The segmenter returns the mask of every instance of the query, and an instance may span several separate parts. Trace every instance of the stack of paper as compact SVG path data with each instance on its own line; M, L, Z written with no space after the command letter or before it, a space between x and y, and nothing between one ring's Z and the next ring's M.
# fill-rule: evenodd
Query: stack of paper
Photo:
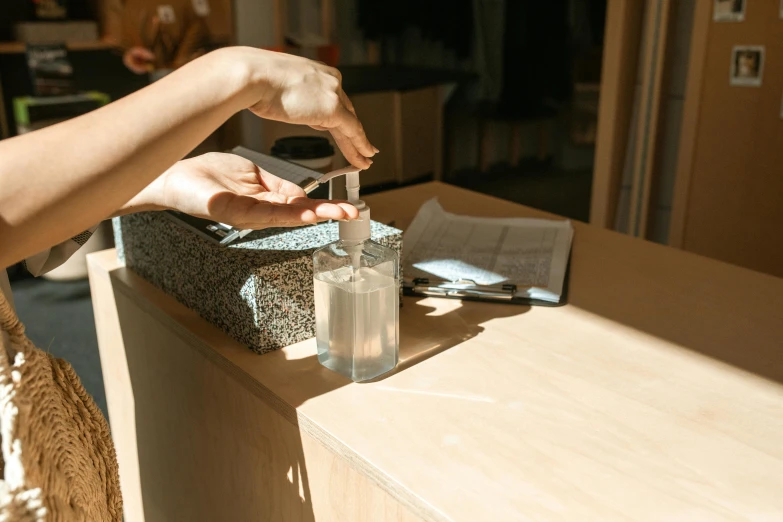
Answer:
M569 221L526 218L483 218L455 215L444 211L436 199L431 199L422 206L403 238L403 269L406 291L416 294L495 299L543 301L549 303L559 303L562 295L574 230Z

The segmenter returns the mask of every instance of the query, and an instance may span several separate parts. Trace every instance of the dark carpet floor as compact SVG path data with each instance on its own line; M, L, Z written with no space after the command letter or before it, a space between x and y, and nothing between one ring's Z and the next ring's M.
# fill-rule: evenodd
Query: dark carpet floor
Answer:
M18 316L25 325L27 335L36 346L68 361L79 376L87 392L91 394L106 416L107 410L88 280L68 282L49 281L45 279L28 277L11 281L14 300Z

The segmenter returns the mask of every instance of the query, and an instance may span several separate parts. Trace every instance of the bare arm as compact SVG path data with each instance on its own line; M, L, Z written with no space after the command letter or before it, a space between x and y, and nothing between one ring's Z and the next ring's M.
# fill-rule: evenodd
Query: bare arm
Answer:
M326 128L336 135L347 158L357 166L366 169L374 152L352 111L340 100L344 97L336 71L307 60L246 48L234 48L214 52L192 62L151 86L89 114L39 131L0 142L0 267L4 267L75 235L116 211L197 145L236 111L248 108L264 117Z

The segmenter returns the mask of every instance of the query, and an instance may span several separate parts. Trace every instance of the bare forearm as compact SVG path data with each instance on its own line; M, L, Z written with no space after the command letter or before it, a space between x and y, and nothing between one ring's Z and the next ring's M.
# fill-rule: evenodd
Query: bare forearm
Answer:
M345 157L359 169L369 168L376 150L370 143L341 85L339 71L303 58L251 48L238 47L219 50L192 62L157 83L115 103L81 117L0 143L0 269L75 235L112 213L171 207L211 217L211 196L195 204L185 194L227 193L236 207L226 215L250 226L310 222L318 218L341 219L355 209L335 211L335 206L311 209L289 193L284 202L262 204L246 194L234 194L215 180L214 165L201 165L202 186L186 186L179 197L160 197L166 190L146 190L160 175L196 146L232 114L246 108L261 117L330 131ZM238 175L250 174L250 187L262 186L256 166L248 172L246 164Z
M244 71L217 52L195 61L156 83L113 104L83 116L46 129L0 142L0 267L4 267L76 234L120 208L168 168L192 149L235 112L248 106L248 100L244 99Z
M169 210L171 208L165 200L165 193L166 177L171 168L176 168L176 164L159 176L132 198L112 213L109 217L117 217L138 212Z

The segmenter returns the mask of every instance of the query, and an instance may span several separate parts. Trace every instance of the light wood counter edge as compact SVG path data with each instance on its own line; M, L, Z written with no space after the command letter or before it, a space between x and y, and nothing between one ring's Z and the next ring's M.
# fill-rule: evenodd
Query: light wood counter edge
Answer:
M197 314L158 289L122 265L117 258L115 248L87 255L92 272L102 271L112 280L112 287L131 300L147 313L163 323L207 359L230 375L239 383L289 422L320 443L326 448L349 464L349 466L364 476L421 519L433 522L447 522L451 520L414 493L401 485L323 429L295 407L284 400L239 366L243 360L259 359L258 355L236 342L223 332L200 318ZM185 321L199 330L195 331L185 325Z

